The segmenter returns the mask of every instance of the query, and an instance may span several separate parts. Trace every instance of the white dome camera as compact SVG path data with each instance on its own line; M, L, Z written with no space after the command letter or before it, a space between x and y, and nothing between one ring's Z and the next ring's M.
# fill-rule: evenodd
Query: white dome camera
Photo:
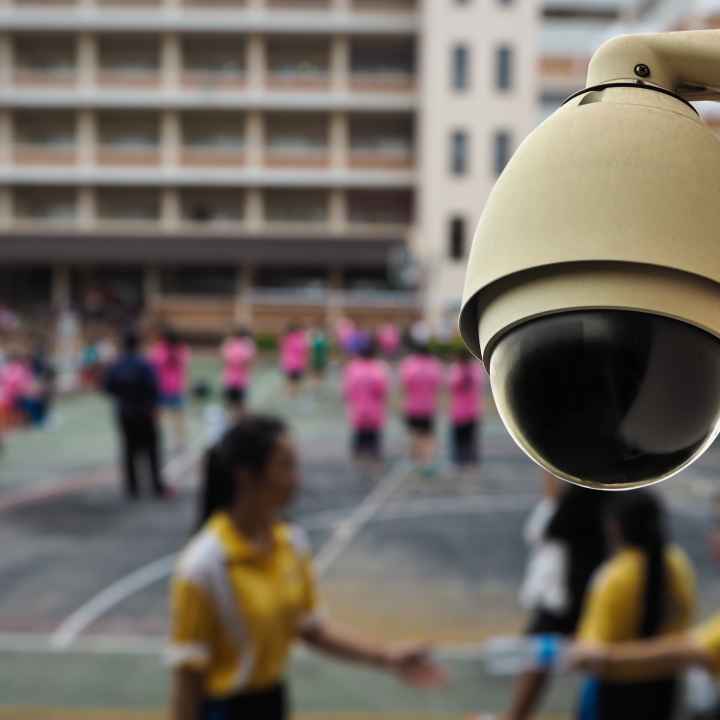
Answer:
M500 415L513 438L533 460L561 479L597 489L629 489L666 479L694 462L711 444L720 430L720 140L698 115L689 100L720 100L720 30L617 37L602 46L590 63L587 88L576 94L524 141L494 187L477 228L468 267L460 327L466 344L487 366Z

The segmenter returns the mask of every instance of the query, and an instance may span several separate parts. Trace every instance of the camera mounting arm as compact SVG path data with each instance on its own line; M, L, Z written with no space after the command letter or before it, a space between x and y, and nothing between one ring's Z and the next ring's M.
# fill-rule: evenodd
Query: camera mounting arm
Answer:
M590 62L587 81L588 87L631 80L661 87L674 93L686 100L711 100L720 102L720 30L700 30L623 36L611 39L599 48Z

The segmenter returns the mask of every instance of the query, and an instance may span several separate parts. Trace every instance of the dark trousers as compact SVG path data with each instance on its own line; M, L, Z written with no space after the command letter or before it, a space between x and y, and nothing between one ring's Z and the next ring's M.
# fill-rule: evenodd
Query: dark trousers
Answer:
M139 497L138 474L139 467L144 461L149 471L154 493L159 496L164 492L165 488L161 475L160 460L159 434L156 419L151 415L140 415L136 416L120 416L119 425L123 446L123 464L125 492L130 497Z
M288 705L286 689L284 685L278 685L266 690L242 693L234 697L223 700L206 701L200 717L204 720L288 720Z

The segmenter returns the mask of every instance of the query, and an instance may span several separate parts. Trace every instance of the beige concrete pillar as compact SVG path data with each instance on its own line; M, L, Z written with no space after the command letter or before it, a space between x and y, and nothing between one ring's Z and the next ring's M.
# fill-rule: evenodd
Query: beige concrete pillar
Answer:
M182 140L181 135L181 130L180 117L178 113L172 110L164 110L161 116L161 162L164 167L173 168L179 164Z
M249 167L254 168L258 168L262 167L264 163L265 141L265 118L261 112L253 110L247 114L246 131L247 162Z
M167 92L174 92L179 90L182 71L182 50L179 36L174 33L169 33L161 36L161 55L160 60L161 64L162 82L163 90Z
M12 226L14 217L12 192L9 187L3 186L0 189L0 229L5 230L9 230Z
M97 37L93 34L89 33L82 33L78 35L76 52L77 62L77 84L80 89L90 90L96 86L96 75L99 62L98 53Z
M251 326L253 320L252 291L254 284L254 268L248 264L237 268L236 290L234 312L234 323Z
M343 93L348 92L350 87L350 71L351 67L350 44L350 38L346 35L333 36L331 48L331 65L332 89L334 92Z
M247 47L247 76L249 89L253 91L259 91L265 89L266 62L266 42L264 36L254 34L249 36Z
M95 164L96 152L98 142L97 119L95 112L91 110L84 109L79 111L77 119L77 137L78 159L79 165L87 167Z
M332 189L330 193L329 212L329 222L332 232L337 233L342 233L346 231L348 222L347 211L347 199L346 192L341 189Z
M261 231L265 223L264 210L264 199L262 190L259 188L252 188L247 191L245 203L245 224L248 232L257 232Z
M14 139L13 116L10 110L0 110L0 165L9 165L13 163L13 147Z
M55 311L62 311L68 309L71 305L72 301L71 288L71 275L70 268L65 265L57 265L53 267L52 274L51 299L52 306Z
M336 169L345 169L348 165L350 141L348 115L343 112L335 112L331 114L330 129L331 166Z
M0 86L5 87L12 87L13 83L14 66L13 51L13 46L11 37L3 32L0 36Z
M181 211L180 192L175 188L163 188L161 192L161 226L164 231L168 232L177 231L181 224Z
M96 196L94 187L80 187L78 193L78 224L81 229L86 230L92 229L96 225L97 217Z

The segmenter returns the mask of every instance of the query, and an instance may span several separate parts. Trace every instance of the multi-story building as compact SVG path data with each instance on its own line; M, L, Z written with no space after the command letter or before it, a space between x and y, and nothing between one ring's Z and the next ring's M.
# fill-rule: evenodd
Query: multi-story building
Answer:
M331 321L342 313L373 321L389 316L405 322L425 310L435 322L450 316L460 299L462 271L471 233L490 186L515 146L536 123L535 40L541 16L534 0L0 0L0 302L72 305L91 315L118 306L157 313L188 331L222 332L234 321L251 321L259 330L277 330L289 320Z

